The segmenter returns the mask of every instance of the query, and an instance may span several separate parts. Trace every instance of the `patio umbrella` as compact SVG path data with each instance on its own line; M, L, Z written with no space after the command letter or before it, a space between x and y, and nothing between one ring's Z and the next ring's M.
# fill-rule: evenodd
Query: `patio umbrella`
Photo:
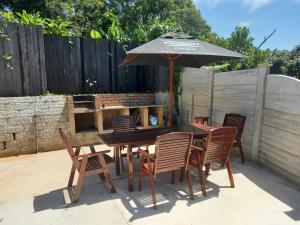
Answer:
M236 59L244 57L243 55L209 43L201 41L183 33L170 32L160 36L160 37L131 50L127 52L127 56L122 64L125 65L170 65L170 85L169 108L169 126L172 126L173 104L173 79L174 65L188 67L194 67L199 68L209 63L231 59Z

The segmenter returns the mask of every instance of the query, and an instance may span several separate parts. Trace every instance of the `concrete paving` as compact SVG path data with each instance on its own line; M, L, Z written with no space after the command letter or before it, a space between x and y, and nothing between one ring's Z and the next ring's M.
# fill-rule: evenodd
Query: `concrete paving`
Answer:
M114 174L114 167L111 170L117 190L115 194L109 193L98 176L89 177L85 181L81 195L80 202L75 204L70 203L69 195L66 188L71 162L65 150L59 151L14 157L0 159L0 225L48 225L52 224L59 225L69 225L148 224L173 224L177 225L195 224L218 225L222 224L239 225L279 225L300 224L300 189L281 177L260 166L251 163L241 164L238 159L233 159L233 166L236 188L230 188L226 170L213 170L208 178L207 184L208 188L207 197L202 196L196 174L193 175L193 183L195 194L195 200L189 200L187 182L177 182L173 185L170 184L170 174L159 175L156 184L157 200L159 205L157 210L152 209L152 203L149 188L149 180L145 178L142 192L135 191L130 194L127 189L127 177L125 172L117 178ZM137 177L135 177L135 189L137 189ZM106 147L98 146L98 150Z

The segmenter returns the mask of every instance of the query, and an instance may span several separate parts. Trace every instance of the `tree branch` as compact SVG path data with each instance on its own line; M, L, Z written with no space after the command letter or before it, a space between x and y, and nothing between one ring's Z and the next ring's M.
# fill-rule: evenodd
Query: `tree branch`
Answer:
M261 48L263 44L265 44L268 39L276 33L276 29L274 29L274 30L269 36L265 37L264 38L264 39L260 44L258 47L259 50Z

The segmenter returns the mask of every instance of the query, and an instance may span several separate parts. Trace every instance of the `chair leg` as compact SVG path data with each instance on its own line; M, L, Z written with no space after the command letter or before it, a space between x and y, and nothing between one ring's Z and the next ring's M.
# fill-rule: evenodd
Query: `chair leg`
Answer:
M205 175L209 175L210 167L211 167L211 163L207 163L206 165L205 163Z
M153 206L154 209L158 208L156 206L156 198L155 193L154 182L154 178L152 174L149 174L150 184L150 188L152 196Z
M142 156L140 160L140 164L139 177L138 190L141 191L142 189L142 185L143 175L143 171L144 157Z
M242 144L240 141L238 145L239 150L242 163L245 163L245 159L243 150L242 145Z
M73 162L70 174L68 183L68 187L72 187L75 173L76 169L76 167L75 166Z
M81 173L80 171L77 183L75 190L74 198L73 202L78 202L80 197L81 190L83 183L84 177L84 173Z
M231 164L229 160L228 160L226 164L228 174L230 182L231 187L234 188L235 186L233 177Z
M107 168L105 168L103 173L107 182L108 182L109 188L112 193L116 193L116 190L110 174Z
M176 170L171 171L172 174L171 179L171 184L175 184L175 182Z
M121 151L120 147L115 147L114 150L114 157L115 163L116 175L119 176L120 174L120 151Z
M125 172L124 162L122 154L120 157L120 161L123 173L124 172Z
M143 179L142 172L141 170L139 177L138 190L141 191L142 189L142 181Z
M208 195L206 194L205 179L204 174L202 169L202 165L200 165L197 167L198 171L200 184L203 196L204 196Z
M187 172L188 177L187 175L188 183L190 194L191 199L195 199L194 198L193 192L192 179L190 171L190 167L188 167Z

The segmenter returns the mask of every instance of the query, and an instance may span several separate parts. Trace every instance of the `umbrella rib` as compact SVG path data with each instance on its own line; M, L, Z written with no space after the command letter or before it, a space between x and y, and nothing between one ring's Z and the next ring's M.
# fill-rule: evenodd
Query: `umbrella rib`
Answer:
M169 55L167 55L161 54L162 57L168 60L169 60L169 56L168 58Z
M122 65L127 64L133 60L141 54L135 54L131 56L132 57L127 58L123 61Z

